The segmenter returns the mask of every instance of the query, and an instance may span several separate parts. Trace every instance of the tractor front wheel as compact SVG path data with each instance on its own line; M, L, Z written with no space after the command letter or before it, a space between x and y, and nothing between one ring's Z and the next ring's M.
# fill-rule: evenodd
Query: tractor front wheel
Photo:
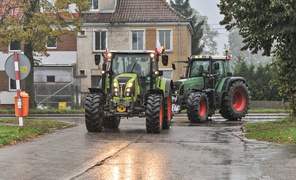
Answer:
M146 119L146 127L147 133L153 133L157 134L161 132L163 124L163 109L164 111L163 104L163 96L159 94L151 94L147 96Z
M249 109L250 103L250 92L246 84L242 81L237 81L233 83L232 83L222 100L221 108L220 113L224 118L229 120L231 121L235 121L239 120L246 115Z
M200 123L206 121L208 118L209 108L208 99L206 94L202 92L194 92L189 95L187 103L187 114L188 118L191 123Z
M100 94L88 94L86 98L85 111L85 119L86 129L90 132L101 132L103 129L103 120L104 118L102 108L101 110L102 104L102 100Z

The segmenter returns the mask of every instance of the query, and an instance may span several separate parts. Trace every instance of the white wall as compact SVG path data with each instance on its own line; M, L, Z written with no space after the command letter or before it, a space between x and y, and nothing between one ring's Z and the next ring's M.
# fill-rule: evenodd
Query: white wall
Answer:
M69 65L76 64L76 51L61 51L57 52L47 52L51 55L47 57L34 57L37 59L41 59L43 65ZM0 52L0 71L5 71L5 63L8 57L14 53L4 53ZM22 54L23 54L23 52L19 52Z

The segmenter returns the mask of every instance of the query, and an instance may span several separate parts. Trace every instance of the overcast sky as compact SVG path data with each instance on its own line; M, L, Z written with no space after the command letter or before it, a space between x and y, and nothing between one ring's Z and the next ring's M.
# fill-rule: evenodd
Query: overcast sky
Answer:
M219 9L217 6L218 3L219 5L220 0L190 0L191 7L197 10L201 15L209 17L208 18L208 23L213 30L217 30L219 34L219 38L215 39L217 41L218 45L218 53L222 56L225 50L223 46L228 44L228 34L224 27L220 25L219 26L219 21L221 21L222 20L224 16L219 13Z
M219 38L215 39L217 41L218 47L218 51L219 55L223 55L225 50L224 48L224 44L228 45L228 34L224 27L220 26L219 23L223 18L223 15L220 15L219 10L219 9L217 6L218 3L219 5L220 0L190 0L191 7L197 10L201 15L209 17L208 18L208 23L213 30L217 30L220 35L219 34ZM171 1L167 0L168 3Z

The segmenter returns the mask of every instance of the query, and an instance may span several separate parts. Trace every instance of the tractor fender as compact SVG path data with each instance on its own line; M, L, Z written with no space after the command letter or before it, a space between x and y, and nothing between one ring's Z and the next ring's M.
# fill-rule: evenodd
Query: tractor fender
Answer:
M91 94L100 93L101 94L105 94L103 90L101 88L97 87L91 87L93 88L88 88Z
M98 88L101 88L102 90L102 78L99 82Z
M160 78L157 78L156 84L156 88L154 89L159 89L163 91L164 98L165 96L166 98L169 88L173 88L173 83L171 79L169 79L162 77L158 77Z
M173 90L173 81L170 79L168 79L161 77L156 81L157 87L154 89L152 89L148 90L147 94L145 95L152 94L161 94L164 98L167 97L168 97L169 89Z
M241 77L230 77L227 79L226 80L223 86L222 93L228 92L227 91L233 82L237 81L239 80L244 82L245 84L246 82L247 87L250 88L245 78Z
M165 92L165 97L168 97L169 95L169 91L171 88L171 94L173 91L173 81L170 79L166 79Z

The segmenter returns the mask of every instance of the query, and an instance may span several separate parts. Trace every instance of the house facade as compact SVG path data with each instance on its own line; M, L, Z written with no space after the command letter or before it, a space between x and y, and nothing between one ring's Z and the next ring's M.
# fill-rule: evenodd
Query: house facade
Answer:
M93 87L98 85L101 73L100 70L101 66L96 66L94 62L94 55L103 53L107 50L133 50L137 51L150 50L155 50L157 42L166 48L165 52L169 57L169 61L186 60L191 53L191 38L193 31L191 19L187 19L171 8L169 4L164 0L91 0L90 12L86 12L82 15L83 23L82 31L78 34L77 41L77 73L80 78L82 96L87 95L89 87ZM181 68L177 68L173 72L170 65L165 67L159 67L164 71L164 75L176 80L183 73Z
M84 104L85 95L88 93L88 88L98 86L101 75L101 65L96 66L94 62L94 55L101 54L109 50L132 50L139 51L155 49L157 42L166 47L165 53L169 56L170 61L186 60L191 53L191 36L193 32L192 22L173 10L165 0L90 0L90 10L83 13L82 18L84 23L82 29L76 37L65 35L61 37L61 42L54 41L47 46L49 56L35 56L39 63L33 68L34 72L34 79L37 105L43 107L58 107L60 102L66 103L67 108L75 108ZM8 57L15 52L23 53L23 46L18 42L13 42L7 47L0 47L0 89L0 108L14 108L14 97L16 94L16 86L15 81L9 78L5 71L5 62ZM175 80L182 74L184 74L183 69L177 66L177 69L173 71L170 65L160 69L164 71L164 75ZM21 89L25 92L25 80L21 80Z
M58 107L59 102L65 102L67 107L77 107L79 104L80 93L78 93L79 79L75 79L77 52L76 54L77 46L77 40L75 36L63 35L61 38L61 42L56 42L56 40L52 40L51 43L47 44L48 57L44 56L37 56L33 57L37 60L36 66L32 67L34 71L35 93L38 106L47 107ZM15 80L9 78L5 71L5 63L7 58L15 52L23 54L23 46L18 42L11 42L8 47L0 47L0 54L0 108L8 108L6 109L14 108L14 97L16 94L16 85ZM21 81L21 90L25 92L25 79Z

